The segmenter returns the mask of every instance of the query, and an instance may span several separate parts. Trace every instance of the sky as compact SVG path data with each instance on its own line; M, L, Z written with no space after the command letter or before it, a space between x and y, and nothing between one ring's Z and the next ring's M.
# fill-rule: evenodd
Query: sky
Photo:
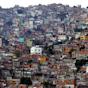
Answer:
M41 4L45 5L55 3L59 4L57 3L60 3L66 5L74 6L75 4L75 6L80 5L83 7L87 7L88 6L87 1L88 3L88 0L0 0L0 6L4 8L8 8L13 7L16 5L17 5L21 6L26 7L30 5L36 5Z

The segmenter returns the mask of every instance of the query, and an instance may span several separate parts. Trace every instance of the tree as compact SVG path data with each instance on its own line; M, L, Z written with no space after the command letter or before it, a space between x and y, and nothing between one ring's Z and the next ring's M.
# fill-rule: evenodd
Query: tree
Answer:
M20 79L20 84L25 84L29 86L32 85L32 82L31 78L27 78L23 77Z
M83 60L76 60L75 67L76 65L77 71L78 72L80 70L81 66L85 65L88 61L88 60L87 60L81 59Z
M21 52L17 50L17 52L16 50L14 54L16 55L16 57L20 57L21 53Z

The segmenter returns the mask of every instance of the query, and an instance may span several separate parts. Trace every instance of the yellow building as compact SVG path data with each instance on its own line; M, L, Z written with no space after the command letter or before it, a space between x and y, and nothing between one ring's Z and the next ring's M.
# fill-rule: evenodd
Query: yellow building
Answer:
M82 35L84 36L80 36L80 40L88 40L88 36Z
M39 62L42 64L46 62L47 62L48 59L46 58L48 57L42 56L39 58Z

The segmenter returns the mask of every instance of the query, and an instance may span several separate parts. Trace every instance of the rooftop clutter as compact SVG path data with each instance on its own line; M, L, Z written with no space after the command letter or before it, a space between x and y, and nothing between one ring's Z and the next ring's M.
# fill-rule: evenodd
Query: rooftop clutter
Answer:
M85 88L88 84L88 60L87 62L88 56L88 43L87 39L88 33L88 8L82 8L79 6L70 7L67 5L65 6L61 4L52 4L50 5L43 5L24 7L15 6L15 7L7 9L0 8L0 87L3 88L9 87L10 88L40 88L73 88L80 87Z

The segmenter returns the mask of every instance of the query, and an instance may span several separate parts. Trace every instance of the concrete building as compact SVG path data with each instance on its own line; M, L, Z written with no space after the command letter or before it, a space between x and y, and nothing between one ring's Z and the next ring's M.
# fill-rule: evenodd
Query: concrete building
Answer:
M42 53L43 49L41 47L37 46L33 46L32 48L31 46L30 53L33 54L37 54L42 55Z

